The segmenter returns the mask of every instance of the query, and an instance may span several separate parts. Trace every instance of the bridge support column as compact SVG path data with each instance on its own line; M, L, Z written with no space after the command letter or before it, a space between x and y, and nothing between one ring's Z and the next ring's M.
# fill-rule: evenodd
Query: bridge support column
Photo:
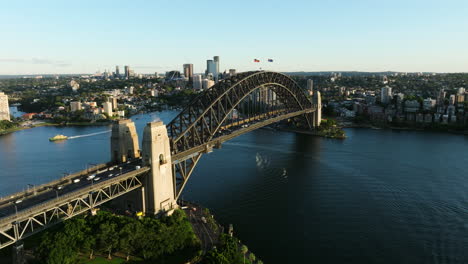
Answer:
M145 180L144 184L145 188L144 194L145 192L144 206L148 214L156 214L164 212L168 212L177 207L174 190L175 190L174 181L172 171L172 167L170 147L170 143L166 127L161 121L157 122L148 123L144 130L142 149L143 166L149 166L151 170Z
M26 263L25 256L24 245L22 241L19 241L12 245L12 263L15 264L24 264Z
M316 128L320 126L322 118L322 111L321 96L319 91L315 91L312 98L312 103L316 105L317 109L316 110L313 114L313 127Z
M138 140L138 136L136 131L135 124L129 119L124 120L120 120L112 125L111 146L111 161L119 163L127 162L126 161L131 158L140 158L140 153Z

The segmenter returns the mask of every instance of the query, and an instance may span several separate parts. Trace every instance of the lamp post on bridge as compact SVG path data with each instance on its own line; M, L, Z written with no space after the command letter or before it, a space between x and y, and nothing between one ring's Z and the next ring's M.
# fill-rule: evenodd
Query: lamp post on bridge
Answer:
M36 194L35 185L33 184L27 184L28 188L27 190L29 193L29 188L32 187L34 196Z

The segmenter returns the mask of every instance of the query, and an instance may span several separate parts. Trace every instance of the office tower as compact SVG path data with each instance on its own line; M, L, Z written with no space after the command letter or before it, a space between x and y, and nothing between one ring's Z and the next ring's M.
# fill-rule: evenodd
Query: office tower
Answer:
M207 76L211 74L215 80L216 76L216 65L213 60L207 60L207 65L206 74Z
M121 77L120 76L119 66L116 66L115 77L117 78Z
M130 76L130 67L128 66L124 66L124 72L125 70L124 75L125 78L129 78Z
M386 86L381 89L381 102L384 104L389 104L392 98L392 88L388 86Z
M183 67L184 76L189 79L189 82L192 82L193 80L193 64L184 64Z
M72 101L74 102L70 102L70 111L73 112L80 110L82 110L82 106L81 102L77 101Z
M202 76L200 75L194 75L193 78L193 88L196 90L201 90L203 88L202 85Z
M219 68L220 68L219 65L220 61L219 63L219 56L214 56L215 70L215 75L214 73L215 81L218 81L220 71Z
M10 121L10 114L8 100L8 96L2 92L0 92L0 121L2 120L6 120Z

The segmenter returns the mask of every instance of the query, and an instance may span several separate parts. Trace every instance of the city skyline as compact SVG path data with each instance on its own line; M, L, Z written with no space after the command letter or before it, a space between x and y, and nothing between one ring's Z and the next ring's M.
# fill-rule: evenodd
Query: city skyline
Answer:
M85 1L78 7L60 1L8 3L0 12L0 22L5 26L0 31L3 37L2 48L6 51L0 57L0 75L17 74L48 74L87 73L115 69L115 65L131 65L135 72L148 73L182 70L182 64L194 64L193 73L204 73L207 60L215 56L221 56L220 72L232 68L242 71L263 69L282 72L305 71L364 71L375 72L388 71L411 72L467 72L468 53L464 50L468 43L468 36L462 33L468 25L468 20L463 11L468 8L468 3L458 0L444 2L415 0L410 3L399 0L388 3L377 3L367 0L326 3L311 1L278 1L242 2L235 4L204 1L200 3L184 2L182 7L173 1L164 1L157 3L96 2ZM260 59L261 63L254 63L253 59ZM271 58L272 64L266 61Z

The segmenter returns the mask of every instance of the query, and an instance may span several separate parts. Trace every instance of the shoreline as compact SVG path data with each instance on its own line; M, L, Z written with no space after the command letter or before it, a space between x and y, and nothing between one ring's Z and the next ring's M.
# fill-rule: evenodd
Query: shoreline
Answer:
M446 130L442 129L438 130L439 129L422 128L410 127L406 127L384 126L376 126L368 124L356 124L352 123L354 124L348 124L344 125L340 124L340 127L344 129L347 128L362 128L378 130L389 130L410 131L427 132L444 133L462 135L468 135L468 131L459 131L447 129Z
M46 122L42 122L42 123L35 124L27 126L19 126L14 128L1 131L0 132L0 136L5 135L19 131L36 128L37 127L50 126L54 126L58 127L63 126L63 127L74 126L104 126L112 124L111 122L97 122L93 123L89 122L71 122L63 124L57 123Z

